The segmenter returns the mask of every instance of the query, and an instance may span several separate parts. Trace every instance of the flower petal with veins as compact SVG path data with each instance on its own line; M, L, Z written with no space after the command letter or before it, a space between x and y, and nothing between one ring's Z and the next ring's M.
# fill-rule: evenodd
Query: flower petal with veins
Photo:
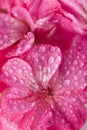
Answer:
M37 0L31 0L29 1L25 1L25 2L27 5L30 13L34 21L36 21L36 20L41 18L46 17L55 12L56 11L58 11L61 7L58 1L56 0L41 0L43 1L39 0L35 1Z
M28 91L29 89L34 90L36 91L38 87L38 86L35 80L34 79L32 70L30 66L28 65L30 64L28 64L22 60L18 58L12 58L14 59L10 59L2 68L2 80L11 86L11 84L13 88L14 87L26 90Z
M30 27L31 30L34 31L34 22L32 18L30 13L24 8L20 6L14 6L16 7L12 8L12 12L14 16L18 19L24 21L22 22L26 22L27 26Z
M17 56L22 54L26 52L33 46L34 40L34 34L32 32L28 32L28 34L24 36L24 38L20 40L19 44L15 47L17 48L14 48L6 54L6 58L7 57Z
M49 121L52 115L52 113L51 113L49 105L42 100L40 99L37 100L35 96L31 91L30 94L23 91L21 91L17 89L11 89L4 94L6 95L3 95L3 98L1 106L2 108L2 114L4 118L8 120L8 125L10 121L11 122L14 122L19 125L18 126L18 127L24 130L32 129L33 130L42 130L43 127L43 130L46 130L46 125L43 124L45 124L49 125L48 121ZM42 105L43 102L43 107Z
M25 54L25 58L24 58L32 67L33 72L35 77L37 81L38 82L44 86L45 88L46 86L46 84L47 86L50 79L54 74L58 68L61 62L61 52L59 48L55 46L56 47L54 47L50 45L39 45L37 46L36 46L28 52L26 56Z
M26 34L27 30L26 26L17 20L6 14L2 13L0 13L0 50L4 49L12 45L23 37L24 34Z

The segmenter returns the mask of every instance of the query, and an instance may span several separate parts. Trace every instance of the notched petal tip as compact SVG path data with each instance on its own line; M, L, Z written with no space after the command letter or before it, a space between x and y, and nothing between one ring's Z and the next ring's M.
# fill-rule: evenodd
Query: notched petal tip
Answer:
M36 46L29 51L29 52L24 58L32 67L33 72L35 77L37 80L37 82L39 82L46 87L46 86L48 83L50 79L54 74L58 68L61 62L62 56L61 51L58 47L49 45L42 45L44 44Z
M27 63L21 59L19 58L13 58L9 60L8 59L8 63L7 61L3 67L2 66L2 70L1 77L2 81L6 83L12 87L20 88L23 89L28 90L29 88L34 90L35 90L35 92L38 87L35 80L34 79L33 75L32 70L28 63Z

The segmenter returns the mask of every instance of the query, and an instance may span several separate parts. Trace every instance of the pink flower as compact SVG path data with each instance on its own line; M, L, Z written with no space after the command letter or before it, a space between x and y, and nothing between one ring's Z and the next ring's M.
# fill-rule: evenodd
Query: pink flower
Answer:
M14 47L12 48L11 53L9 48L9 52L12 54L8 54L8 55L13 56L17 56L25 52L31 48L34 42L34 32L37 27L37 20L41 18L42 18L42 22L41 20L39 20L39 24L42 24L49 19L50 15L53 15L50 13L54 13L54 11L55 11L59 8L59 4L58 4L57 0L54 1L55 5L52 6L52 2L53 2L52 0L48 2L47 1L42 2L41 6L42 12L43 13L38 13L38 18L34 20L34 17L32 16L32 12L30 12L25 8L21 6L13 6L11 9L12 16L11 16L8 14L2 13L1 11L0 16L1 21L0 28L0 50L7 48L10 46L14 45L16 43L20 43ZM45 8L45 4L50 4L49 7L47 7ZM10 6L10 1L6 1L6 4L7 2ZM34 5L32 4L31 7L33 6L36 4L39 4L34 2L34 4ZM50 11L49 12L48 14L45 9L48 8L46 9ZM35 12L37 9L34 11ZM47 14L46 16L44 15Z
M42 44L40 43L47 44L47 43L52 44L58 46L63 50L69 49L70 46L74 37L79 33L80 34L84 33L84 31L82 27L77 20L75 20L74 16L70 15L71 13L72 12L66 13L66 12L63 8L61 2L60 3L56 0L43 0L41 3L41 0L35 1L37 0L33 0L27 1L28 0L22 1L18 1L12 2L8 0L5 0L5 7L9 5L10 14L2 13L2 11L1 10L0 17L0 50L7 49L8 47L8 50L6 50L6 57L17 56L22 54L29 50L33 45L34 44ZM2 7L3 9L5 8L3 7Z
M0 117L1 123L1 130L30 130L79 130L82 126L86 120L87 115L87 111L85 107L84 106L86 102L87 104L87 79L86 81L87 73L87 58L84 52L82 52L76 49L76 47L72 47L69 51L64 52L62 56L59 48L55 46L56 47L49 45L39 45L34 47L24 56L25 61L19 58L13 58L7 61L3 67L2 68L1 77L2 81L3 81L8 84L11 88L5 91L2 96L1 101L1 119Z

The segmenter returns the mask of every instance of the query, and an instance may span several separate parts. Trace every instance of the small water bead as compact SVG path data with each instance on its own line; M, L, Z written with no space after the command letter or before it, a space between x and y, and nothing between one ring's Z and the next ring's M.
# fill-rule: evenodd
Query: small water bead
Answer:
M60 62L61 60L61 56L58 56L56 59L57 62Z
M17 69L15 65L11 67L14 69L15 71Z
M12 76L12 79L15 81L17 81L17 77L16 76Z
M50 49L51 54L52 53L55 52L55 47L52 46Z
M51 64L53 64L55 60L53 56L50 56L48 59L48 63Z
M20 79L20 80L21 85L25 84L24 83L23 79Z
M39 51L43 53L44 52L46 51L46 47L45 46L41 46L39 49Z
M70 84L70 80L69 79L65 79L63 82L64 87L65 86L69 86Z
M83 67L84 65L84 63L82 61L80 64L80 67Z
M13 70L11 69L8 70L9 73L13 73Z
M75 67L73 65L71 68L72 71L75 71Z
M66 78L67 77L70 75L70 71L67 70L65 74Z
M7 71L3 71L4 75L7 77L9 75Z
M22 73L23 72L22 69L18 69L18 73Z
M78 77L79 76L83 73L82 72L80 69L77 73Z
M77 65L78 63L77 59L76 61L75 59L73 62L73 65Z
M78 78L77 74L76 76L75 74L72 78L74 79L72 80L77 80Z

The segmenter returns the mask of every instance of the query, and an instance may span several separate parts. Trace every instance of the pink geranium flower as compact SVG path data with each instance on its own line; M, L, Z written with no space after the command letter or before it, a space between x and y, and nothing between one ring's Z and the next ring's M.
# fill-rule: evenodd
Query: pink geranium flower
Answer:
M41 9L43 6L42 12L38 14L39 17L38 18L34 20L34 17L33 17L31 12L30 12L25 8L21 6L13 6L13 8L11 8L11 10L12 16L11 16L8 14L2 13L1 11L0 16L1 21L0 28L0 50L2 50L9 47L10 46L15 45L13 44L17 43L15 44L20 43L14 47L13 48L12 50L10 48L9 50L10 53L7 55L12 56L17 56L25 52L31 48L34 42L34 32L37 27L37 24L38 19L42 18L42 20L38 20L40 21L38 23L42 25L43 25L43 27L45 31L45 27L46 28L43 24L52 16L49 16L54 13L54 11L58 10L59 6L58 2L57 1L57 0L54 1L55 4L53 6L52 3L53 1L52 0L48 2L43 1L41 5ZM50 4L47 8L47 10L49 10L48 14L45 10L46 9L45 4ZM35 3L31 5L32 7L32 5L38 4L39 3L33 2ZM12 2L8 1L8 2L6 1L10 6L10 3ZM35 11L38 9L34 10L34 14L35 12ZM44 15L47 14L46 16ZM50 28L51 24L49 27ZM39 26L38 24L38 28ZM11 50L11 53L10 51Z
M3 67L2 66L1 78L4 82L11 86L11 88L5 91L2 96L1 101L1 119L0 117L1 123L1 130L19 130L54 130L79 130L82 126L86 120L87 115L87 111L84 105L87 103L87 79L86 81L87 73L87 58L84 52L78 51L80 50L76 47L72 47L69 51L64 52L62 56L59 48L55 46L56 47L49 45L40 45L33 47L27 54L27 55L23 57L26 61L26 62L23 60L19 58L13 58L7 61Z
M79 33L84 33L84 31L82 27L79 23L79 22L74 19L74 15L73 17L69 17L67 16L72 16L64 10L63 10L61 2L60 3L56 0L43 0L41 3L41 0L35 1L37 0L23 1L19 2L15 1L16 2L11 2L7 0L5 0L6 5L7 5L11 6L9 10L10 10L10 14L2 13L2 11L1 10L0 17L0 50L1 50L8 48L8 50L6 52L6 56L8 57L21 55L22 54L29 50L33 45L34 44L47 43L52 44L58 46L60 46L61 49L65 50L69 48L75 35ZM9 49L8 47L12 46Z

